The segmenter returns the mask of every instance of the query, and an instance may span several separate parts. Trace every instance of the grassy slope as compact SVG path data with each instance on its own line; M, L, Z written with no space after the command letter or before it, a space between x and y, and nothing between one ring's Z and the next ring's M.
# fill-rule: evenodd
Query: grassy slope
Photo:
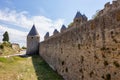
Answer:
M14 54L18 51L12 49L11 44L7 42L2 42L4 43L0 43L0 55L7 55Z
M39 56L32 56L34 57L23 58L19 57L15 57L5 58L0 57L0 80L64 80L60 77L62 76L60 76L49 67Z
M8 47L4 46L4 49L1 50L2 54L3 52L2 56L13 54L15 54L17 52L10 47Z

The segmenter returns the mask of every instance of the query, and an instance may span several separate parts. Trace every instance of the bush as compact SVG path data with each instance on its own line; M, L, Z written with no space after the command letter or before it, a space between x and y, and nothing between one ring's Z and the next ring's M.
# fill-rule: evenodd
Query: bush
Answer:
M12 47L11 43L10 42L6 42L6 41L2 43L2 45L8 47Z
M1 43L0 48L1 49L5 48L4 47Z
M22 49L27 49L27 48L23 46Z

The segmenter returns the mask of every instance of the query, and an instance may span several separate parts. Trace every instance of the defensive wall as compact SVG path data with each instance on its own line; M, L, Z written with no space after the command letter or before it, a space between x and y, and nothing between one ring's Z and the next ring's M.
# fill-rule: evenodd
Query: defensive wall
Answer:
M83 24L79 26L74 26L65 30L64 32L51 36L47 39L39 44L39 53L48 64L61 75L62 75L65 80L120 80L120 8L118 7L114 8L116 9L111 9L106 13L105 14L101 13L102 14L92 20L90 20Z

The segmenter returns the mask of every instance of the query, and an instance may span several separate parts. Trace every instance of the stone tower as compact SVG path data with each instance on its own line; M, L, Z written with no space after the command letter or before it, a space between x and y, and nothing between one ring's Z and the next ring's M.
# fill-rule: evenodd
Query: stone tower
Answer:
M47 40L49 37L49 33L48 31L44 37L44 40Z
M59 32L56 28L53 33L53 35L57 35Z
M27 49L26 54L29 55L38 54L39 50L39 43L40 37L35 27L35 26L34 24L32 28L27 36Z
M87 22L87 18L83 13L83 15L78 11L75 16L73 21L74 25L72 26L78 26L84 23L85 22Z
M60 32L64 32L66 30L66 26L64 25L62 25Z

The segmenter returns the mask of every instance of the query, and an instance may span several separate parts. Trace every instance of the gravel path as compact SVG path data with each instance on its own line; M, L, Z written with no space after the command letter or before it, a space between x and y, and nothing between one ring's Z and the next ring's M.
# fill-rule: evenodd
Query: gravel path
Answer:
M24 51L21 51L18 53L13 54L5 56L0 56L1 57L10 57L17 56L21 56L26 55L26 50L22 50Z

